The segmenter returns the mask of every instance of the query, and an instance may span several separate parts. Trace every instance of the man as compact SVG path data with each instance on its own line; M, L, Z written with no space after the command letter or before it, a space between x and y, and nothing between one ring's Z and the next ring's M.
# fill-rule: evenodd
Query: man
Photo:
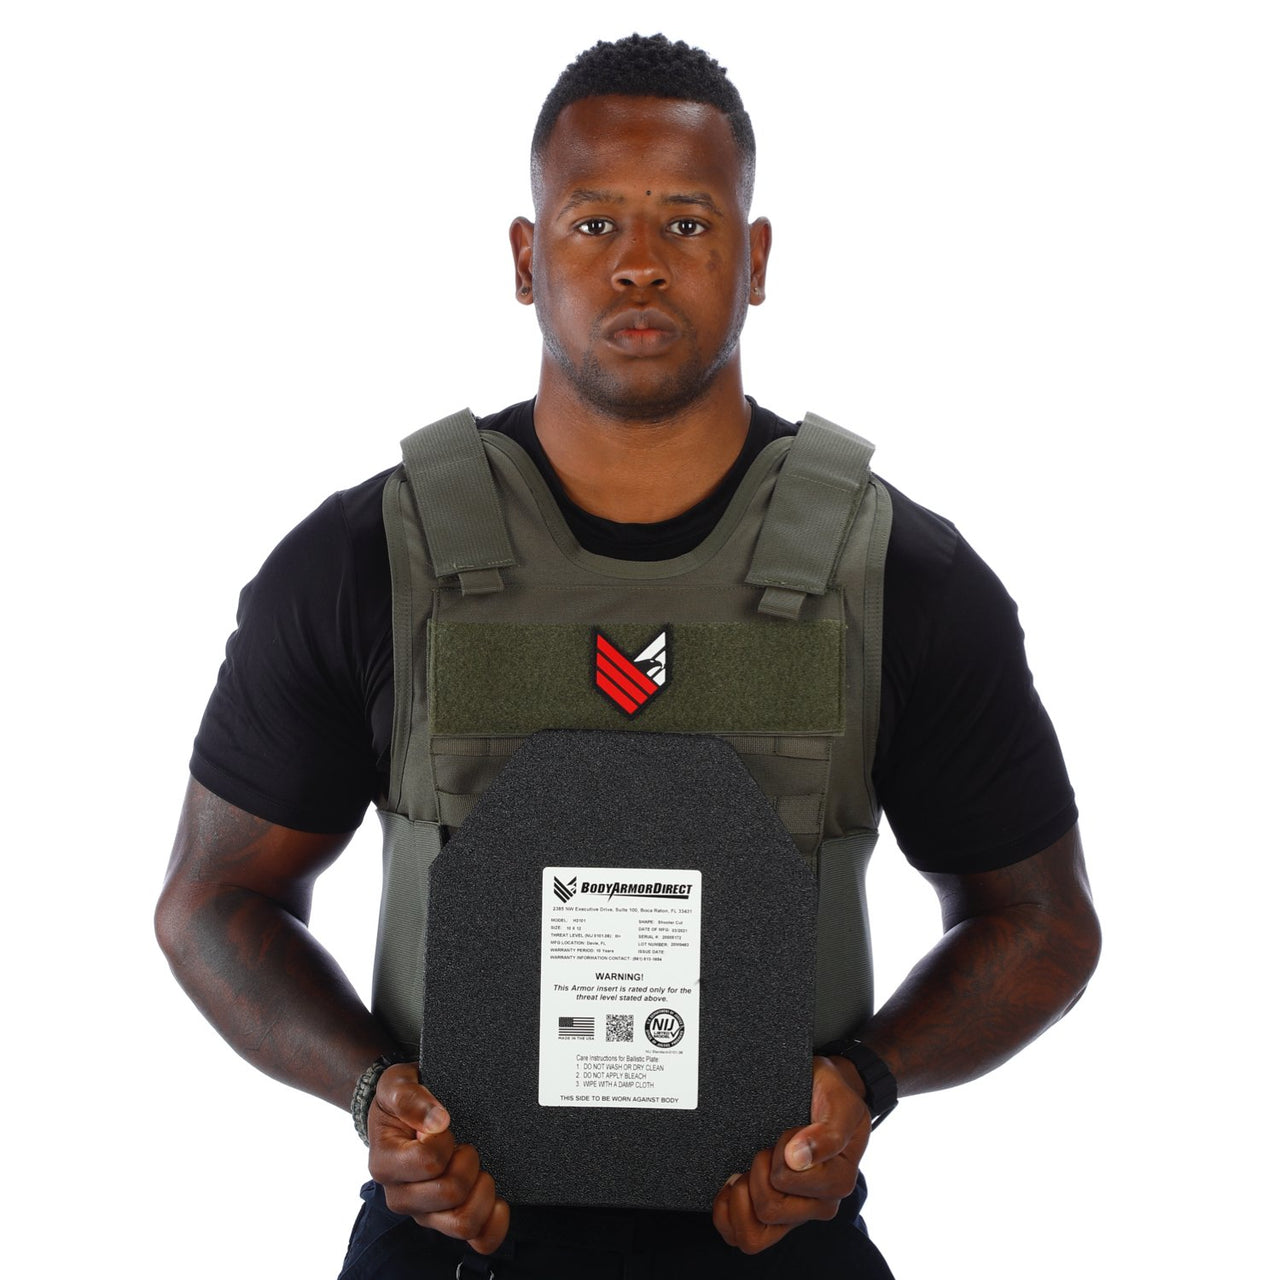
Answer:
M474 1147L454 1142L447 1106L403 1059L402 1036L372 1016L306 926L312 883L343 849L371 799L386 807L398 756L392 589L382 505L387 473L328 500L277 548L242 597L237 629L196 742L190 783L156 929L180 982L233 1046L266 1073L352 1110L368 1135L372 1175L343 1276L404 1275L888 1275L861 1228L859 1163L873 1123L901 1096L960 1083L996 1067L1063 1014L1081 994L1100 943L1075 825L1077 813L1055 738L1030 682L1013 602L951 526L876 480L893 509L884 570L882 686L869 777L905 852L939 892L947 932L866 1024L813 1059L812 1122L727 1177L707 1215L508 1206ZM714 61L683 44L639 36L591 49L566 71L544 106L533 140L534 223L518 217L510 229L518 300L535 308L545 342L536 399L480 420L547 507L565 553L605 571L621 562L651 562L654 575L696 560L742 512L744 494L797 429L744 397L738 340L748 307L763 302L772 231L766 219L749 220L755 144L739 95Z

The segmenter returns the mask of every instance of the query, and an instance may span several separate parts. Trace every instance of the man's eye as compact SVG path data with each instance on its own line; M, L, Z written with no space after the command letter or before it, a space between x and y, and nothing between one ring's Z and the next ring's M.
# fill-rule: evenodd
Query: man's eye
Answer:
M677 219L669 227L679 237L690 237L703 234L707 229L706 225L697 219L687 218Z
M577 224L576 230L587 236L595 237L605 235L615 227L611 219L599 217L592 217Z

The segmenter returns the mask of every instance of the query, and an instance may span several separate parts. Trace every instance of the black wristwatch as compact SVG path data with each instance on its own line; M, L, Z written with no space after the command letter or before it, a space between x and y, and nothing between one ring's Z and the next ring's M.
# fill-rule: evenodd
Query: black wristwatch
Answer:
M824 1053L845 1057L853 1064L865 1086L865 1101L872 1118L872 1130L898 1105L897 1083L887 1064L868 1046L857 1040L852 1040L839 1046L828 1046Z

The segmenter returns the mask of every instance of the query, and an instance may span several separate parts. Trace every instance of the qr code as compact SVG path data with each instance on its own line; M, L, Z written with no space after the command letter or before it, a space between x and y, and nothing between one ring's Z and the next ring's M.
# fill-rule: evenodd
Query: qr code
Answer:
M631 1042L634 1038L634 1015L628 1014L609 1014L607 1018L607 1042Z

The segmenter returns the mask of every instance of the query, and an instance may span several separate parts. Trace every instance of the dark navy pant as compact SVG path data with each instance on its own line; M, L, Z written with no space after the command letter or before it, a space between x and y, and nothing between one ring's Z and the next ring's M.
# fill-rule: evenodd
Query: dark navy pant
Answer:
M494 1255L482 1258L463 1243L417 1226L411 1219L388 1211L381 1187L371 1181L360 1190L364 1203L355 1225L340 1280L487 1280L652 1280L703 1280L708 1277L742 1277L752 1280L894 1280L884 1260L868 1238L859 1215L866 1193L863 1179L832 1222L812 1222L794 1229L773 1247L749 1257L723 1243L709 1214L667 1212L513 1207L509 1237Z

